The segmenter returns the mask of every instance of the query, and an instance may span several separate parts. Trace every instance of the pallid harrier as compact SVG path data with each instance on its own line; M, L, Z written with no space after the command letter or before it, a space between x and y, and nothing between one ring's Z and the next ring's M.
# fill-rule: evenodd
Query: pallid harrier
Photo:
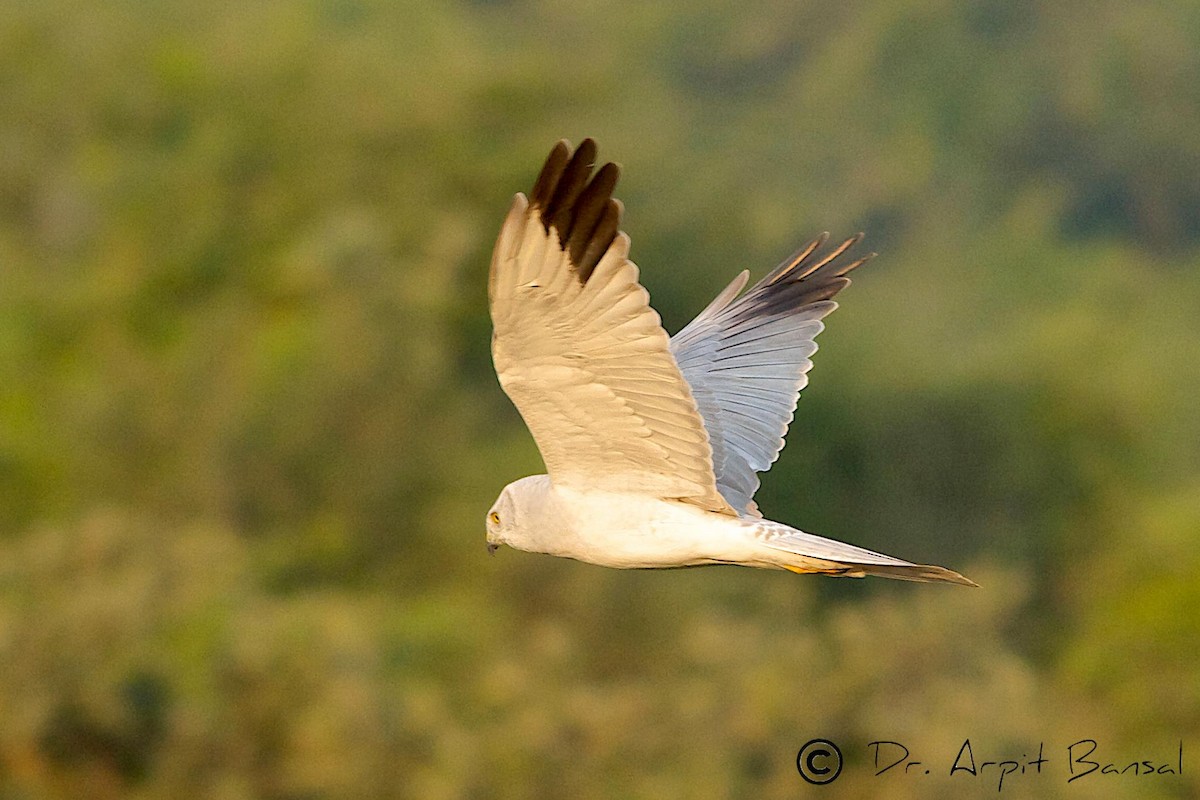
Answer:
M528 198L517 193L501 229L490 265L489 300L494 329L492 352L499 380L536 440L548 472L509 483L487 514L486 533L489 552L502 545L618 568L658 568L726 564L855 577L872 576L975 585L951 569L913 563L804 532L763 518L752 498L759 485L758 473L769 469L781 450L826 316L837 306L832 298L851 281L845 275L868 259L843 257L861 234L820 255L825 234L807 245L743 294L749 272L743 271L685 328L669 339L638 280L638 269L628 258L630 239L618 229L623 206L611 196L620 170L609 162L592 175L597 146L588 138L573 152L565 140L554 146Z

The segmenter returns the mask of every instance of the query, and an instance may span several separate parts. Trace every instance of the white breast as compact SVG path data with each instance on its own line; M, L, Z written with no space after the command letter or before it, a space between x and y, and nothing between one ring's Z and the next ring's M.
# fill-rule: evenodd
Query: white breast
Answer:
M655 499L645 495L576 490L562 487L551 488L555 498L554 507L557 520L546 519L544 523L561 525L557 536L547 537L553 549L546 552L604 566L620 568L641 568L683 566L732 561L756 548L748 538L745 523L727 515L709 512L687 503Z

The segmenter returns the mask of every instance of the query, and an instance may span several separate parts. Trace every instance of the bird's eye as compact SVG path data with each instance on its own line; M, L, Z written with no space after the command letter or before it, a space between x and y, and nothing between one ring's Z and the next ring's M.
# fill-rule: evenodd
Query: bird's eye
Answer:
M490 521L494 524L499 525L501 520L499 514L493 511L489 515Z

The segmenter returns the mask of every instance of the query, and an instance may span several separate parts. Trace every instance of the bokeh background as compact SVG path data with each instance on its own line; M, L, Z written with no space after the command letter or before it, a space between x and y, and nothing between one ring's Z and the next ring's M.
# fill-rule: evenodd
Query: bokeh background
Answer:
M846 770L826 796L995 797L997 775L946 774L967 737L980 761L1048 757L1044 775L1007 778L1006 797L1197 797L1200 785L1200 4L1043 0L583 2L16 0L0 3L0 798L793 798L817 793L796 775L795 751L818 735L842 744ZM487 558L482 518L504 483L542 469L536 448L490 372L485 286L489 249L513 191L527 189L554 140L591 135L620 164L634 257L669 330L677 330L743 267L761 275L814 233L867 231L866 248L879 250L830 320L786 450L758 496L768 514L808 530L964 572L982 589L805 577L730 568L625 573L510 551ZM1067 778L1066 745L1096 738L1102 761L1171 763L1184 741L1184 776ZM869 741L898 740L934 769L931 777L872 776Z

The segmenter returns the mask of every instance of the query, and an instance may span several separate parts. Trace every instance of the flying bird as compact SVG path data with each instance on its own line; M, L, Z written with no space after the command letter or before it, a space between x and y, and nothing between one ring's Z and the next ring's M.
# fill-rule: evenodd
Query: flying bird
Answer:
M593 173L597 151L594 141L586 138L573 153L566 140L554 145L528 197L518 192L501 228L491 260L488 291L493 326L492 353L500 384L523 417L542 455L547 472L507 484L486 516L486 537L490 553L502 545L617 568L664 568L725 564L853 577L872 576L976 585L954 571L939 566L921 565L805 532L764 518L753 500L760 477L779 456L826 317L836 306L833 297L850 283L847 274L870 258L847 255L861 233L826 251L827 234L814 239L745 292L749 271L742 271L688 326L668 338L629 257L630 238L619 229L623 205L612 197L620 168L608 162Z

